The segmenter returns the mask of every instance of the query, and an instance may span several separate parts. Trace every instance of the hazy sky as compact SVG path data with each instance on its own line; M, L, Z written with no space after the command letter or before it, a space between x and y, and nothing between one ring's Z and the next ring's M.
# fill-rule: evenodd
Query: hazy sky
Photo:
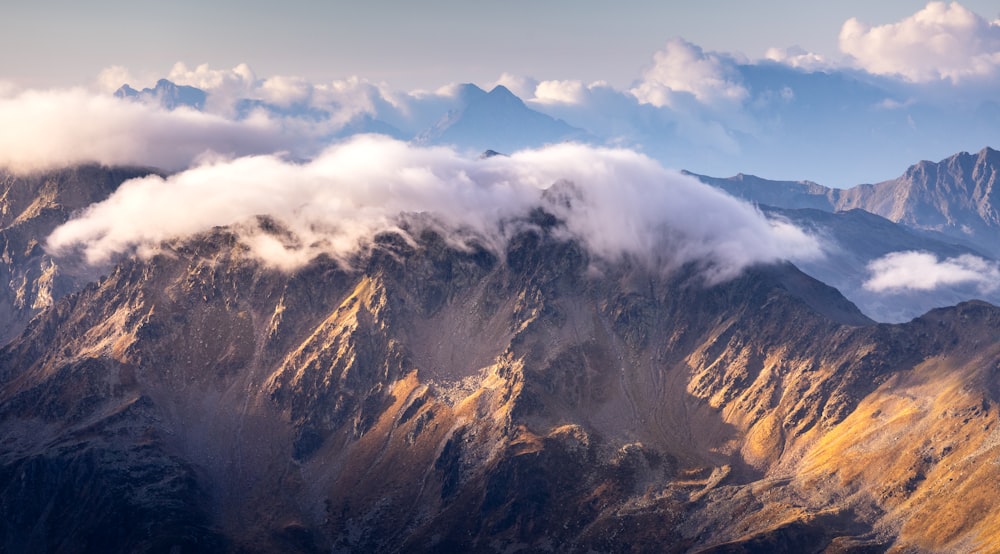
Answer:
M91 161L140 164L180 171L210 152L232 156L286 152L305 159L318 154L334 138L370 128L406 139L418 138L458 104L453 83L504 84L533 108L585 131L590 143L633 148L667 165L715 176L744 172L780 179L810 179L834 187L894 178L912 163L1000 144L1000 7L995 0L862 2L855 0L833 2L704 0L684 4L649 0L370 1L350 3L308 0L281 3L227 0L205 3L134 0L83 3L58 0L4 6L0 32L0 163L25 170ZM126 82L136 88L150 87L161 77L205 90L208 100L201 115L122 104L108 94ZM244 98L281 108L244 119L236 106ZM489 125L479 140L454 145L480 152L502 139ZM519 137L510 149L544 145L538 137ZM303 108L326 116L301 118Z
M488 83L504 72L545 79L605 80L616 86L628 86L669 38L682 37L708 50L741 53L752 59L761 58L769 47L799 46L832 59L840 58L836 40L843 23L852 16L872 25L893 22L921 10L926 0L804 2L800 0L667 2L660 0L521 0L495 1L451 0L338 2L315 0L270 1L246 0L148 2L144 0L42 1L5 4L0 29L0 79L31 87L91 83L102 69L114 65L127 67L134 75L149 78L166 75L175 62L224 68L247 62L258 75L295 75L319 82L354 75L388 82L398 89L429 88L456 81ZM994 0L965 0L961 4L989 19L1000 17L1000 9Z

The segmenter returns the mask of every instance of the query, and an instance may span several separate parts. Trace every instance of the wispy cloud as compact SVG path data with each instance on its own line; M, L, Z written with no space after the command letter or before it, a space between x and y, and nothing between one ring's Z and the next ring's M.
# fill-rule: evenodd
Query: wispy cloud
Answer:
M833 62L818 54L806 50L798 46L785 48L772 47L768 49L765 54L765 59L769 61L780 63L794 68L809 71L832 70L836 67Z
M940 259L932 253L917 251L903 251L890 253L869 263L868 268L870 276L863 286L869 291L878 292L928 291L944 287L963 285L971 285L983 292L993 292L1000 286L1000 267L997 263L969 254L951 258Z

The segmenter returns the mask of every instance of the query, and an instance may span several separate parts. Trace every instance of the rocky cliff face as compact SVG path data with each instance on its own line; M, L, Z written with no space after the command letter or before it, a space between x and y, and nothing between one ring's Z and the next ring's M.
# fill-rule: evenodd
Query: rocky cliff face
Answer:
M1000 152L987 147L976 154L960 153L936 163L924 161L912 166L899 178L874 185L863 185L840 192L837 204L838 209L860 208L915 228L935 230L974 244L992 255L1000 254L996 240L1000 233L1000 190L997 186L1000 175Z
M44 251L44 239L59 225L67 221L72 213L106 197L125 180L149 174L151 170L124 168L105 168L97 166L82 166L52 172L27 175L17 175L0 171L0 344L5 343L20 333L33 316L67 293L77 290L96 277L95 270L73 264L71 260L56 261Z
M874 325L834 290L785 265L757 268L730 282L707 287L692 266L665 275L633 263L602 263L562 236L553 217L536 217L499 253L419 228L376 236L368 250L348 263L320 258L293 274L262 267L226 229L169 246L153 259L124 261L104 279L54 303L0 352L0 540L5 551L74 550L286 551L709 551L713 552L970 550L990 544L1000 529L996 470L1000 309L977 302L934 312L907 325Z

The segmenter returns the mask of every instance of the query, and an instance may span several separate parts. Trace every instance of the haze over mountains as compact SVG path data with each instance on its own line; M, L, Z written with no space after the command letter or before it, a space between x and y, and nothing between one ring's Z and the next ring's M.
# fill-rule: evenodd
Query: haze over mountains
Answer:
M600 84L546 81L535 84L506 76L487 91L473 84L452 85L433 92L393 93L384 86L355 80L335 84L331 91L303 82L255 78L247 67L230 72L200 68L202 81L237 80L227 88L202 90L164 80L141 94L124 85L115 95L141 100L169 109L185 106L246 121L252 114L272 120L294 134L281 139L301 154L304 137L336 139L358 133L373 132L428 144L445 144L478 152L490 148L508 152L568 140L638 149L670 167L683 167L701 173L806 176L841 189L865 182L874 175L888 177L928 151L946 156L962 145L971 150L997 143L1000 109L991 97L947 101L931 96L920 99L906 95L928 94L862 74L803 70L772 62L739 65L702 52L693 45L677 42L667 48L673 55L698 56L732 78L729 82L739 100L724 100L666 88L670 95L639 99L640 90L652 94L652 85L625 93ZM937 144L943 136L959 137L960 144ZM526 91L527 102L517 97L506 85ZM274 80L288 90L267 90ZM835 160L851 160L850 164L835 164ZM186 101L175 91L184 89ZM819 140L800 140L816 135Z
M866 184L847 189L832 189L810 182L778 182L742 174L726 179L698 176L700 180L759 205L831 240L827 255L820 259L796 261L806 272L840 289L869 315L883 321L905 321L933 307L948 305L969 298L984 298L998 303L1000 268L996 261L1000 242L995 188L1000 174L1000 153L988 146L976 154L960 153L939 162L922 161L910 167L900 177L872 185Z

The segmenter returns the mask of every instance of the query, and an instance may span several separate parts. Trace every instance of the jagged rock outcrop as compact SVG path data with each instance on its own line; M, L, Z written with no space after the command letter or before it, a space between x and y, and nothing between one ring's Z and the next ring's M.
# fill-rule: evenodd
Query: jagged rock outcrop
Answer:
M168 246L150 260L125 260L104 279L56 302L0 352L0 537L5 552L93 549L211 551L661 551L665 552L967 550L990 544L1000 526L996 508L998 388L1000 309L977 302L937 311L907 325L874 325L838 293L787 264L751 269L734 281L708 286L692 266L668 274L636 264L601 262L559 233L554 218L536 218L499 253L472 243L461 245L419 225L375 237L366 252L344 262L321 257L293 274L266 268L226 229Z
M72 213L107 197L125 180L149 174L153 170L133 168L111 168L87 165L62 170L24 175L0 171L0 344L4 344L21 332L30 318L69 292L77 290L97 276L94 269L75 264L68 258L57 261L45 252L44 239L59 225L67 221Z
M1000 255L1000 212L1000 189L996 188L1000 174L1000 152L987 147L976 154L960 153L938 162L923 161L911 167L899 178L872 185L862 185L838 192L837 209L861 208L914 228L937 231L994 256Z

